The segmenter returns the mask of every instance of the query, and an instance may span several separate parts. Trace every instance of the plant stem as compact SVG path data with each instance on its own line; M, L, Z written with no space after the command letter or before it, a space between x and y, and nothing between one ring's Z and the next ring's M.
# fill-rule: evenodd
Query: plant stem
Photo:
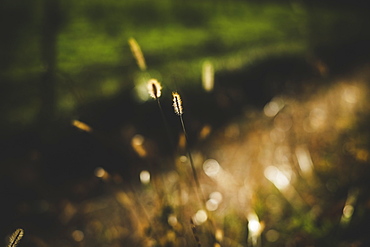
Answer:
M202 202L204 207L205 207L206 201L201 189L200 184L197 173L195 168L193 159L191 153L190 149L188 146L188 137L183 119L182 115L179 115L183 131L185 136L186 144L186 148L190 162L193 175L197 188L198 193L197 193L200 198Z

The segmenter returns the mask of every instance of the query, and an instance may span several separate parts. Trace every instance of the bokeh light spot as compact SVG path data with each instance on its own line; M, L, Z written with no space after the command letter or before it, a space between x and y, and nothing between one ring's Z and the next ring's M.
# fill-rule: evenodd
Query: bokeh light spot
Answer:
M144 142L144 137L142 135L139 134L135 135L132 139L132 144L138 146L142 145Z
M213 211L217 210L218 206L218 202L217 201L213 199L209 199L206 203L206 206L207 210L212 211Z
M281 99L278 98L274 99L265 105L264 110L265 115L269 117L274 117L284 106L284 101Z
M351 205L345 205L345 207L343 209L343 217L347 218L347 219L352 217L354 211L354 207Z
M268 230L265 235L266 236L266 240L269 242L275 242L279 239L280 235L279 232L273 229L269 230Z
M179 158L180 162L184 163L187 162L188 158L187 157L183 155L184 156L180 156Z
M209 159L205 161L203 165L203 169L207 176L213 177L217 175L217 174L220 170L220 166L218 162L216 160L212 159Z
M101 167L97 167L94 171L95 176L101 178L102 178L106 175L106 171Z
M250 232L255 233L259 232L261 226L258 220L255 219L251 219L248 224L248 228Z
M76 230L72 232L72 238L77 242L81 242L84 238L84 234L83 232L79 230Z
M140 172L140 180L142 184L148 184L150 181L150 173L148 171L144 170Z
M216 191L214 192L212 192L209 196L209 198L214 200L217 201L218 204L222 202L223 198L222 194L220 192Z
M194 215L193 219L194 223L198 225L203 224L206 220L207 222L208 216L206 212L207 211L202 210L198 210L196 214Z
M168 218L168 224L172 226L173 228L178 222L177 217L174 215L170 215Z

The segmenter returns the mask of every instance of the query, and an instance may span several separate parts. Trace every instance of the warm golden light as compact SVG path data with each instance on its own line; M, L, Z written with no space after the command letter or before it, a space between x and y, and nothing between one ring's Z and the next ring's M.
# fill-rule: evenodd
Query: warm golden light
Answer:
M223 198L222 194L220 192L216 191L214 192L212 192L209 196L209 198L215 200L218 204L222 202Z
M150 96L155 99L158 99L161 95L162 86L161 85L156 79L150 79L147 84L147 88Z
M174 110L177 115L181 116L183 113L182 101L180 95L176 92L172 92L173 100L173 106Z
M95 172L95 176L102 178L105 174L106 173L104 169L100 167L98 167L97 169L96 167L94 174Z
M269 117L274 117L284 106L284 101L282 99L278 98L275 98L267 104L265 105L264 110L265 115Z
M306 174L311 172L313 168L313 165L310 153L307 148L303 146L298 146L295 151L300 169L301 169L302 173Z
M264 171L264 173L265 177L269 180L280 190L282 190L288 187L290 183L290 179L282 172L276 167L274 166L268 166Z
M17 228L9 238L9 242L8 247L16 247L22 238L24 234L24 230L20 228L18 228L18 230Z
M142 71L146 70L146 63L144 57L144 56L140 47L136 40L134 38L130 38L128 41L131 51L136 61L138 66Z
M202 85L204 89L206 92L210 92L213 90L214 84L214 68L211 62L207 61L204 61L202 67Z
M340 223L343 225L348 224L350 221L352 217L355 210L355 208L354 206L356 202L358 197L359 191L358 189L351 189L348 193L347 199L343 208L342 215Z
M255 233L259 232L261 226L258 220L255 219L251 219L248 224L248 228L250 232Z
M213 211L217 210L218 206L218 201L217 201L213 199L209 199L206 203L206 209L209 211Z
M342 99L346 101L347 103L354 104L356 103L359 97L359 89L355 86L348 86L344 88L342 94Z
M203 165L203 169L207 176L214 177L217 175L220 170L220 166L218 162L216 160L212 159L209 159L205 161Z
M259 219L256 213L252 212L250 212L247 216L248 224L249 236L249 240L252 244L252 246L257 246L258 244L259 237L263 229L263 227L259 220Z
M196 214L194 215L193 220L195 224L200 225L207 221L208 217L207 213L205 212L207 211L202 210L198 210Z
M150 179L151 177L149 172L145 170L144 170L140 172L140 180L142 184L146 184L150 183Z
M204 139L208 137L210 134L212 130L212 127L209 125L205 125L201 130L199 135L200 139Z
M94 173L96 177L101 178L104 180L107 180L109 178L109 174L106 170L101 167L97 167L96 169L95 167Z
M345 207L343 209L343 217L348 219L352 217L354 211L354 207L351 205L345 205Z
M177 225L178 221L177 217L174 215L170 215L168 218L168 224L172 226L173 227Z
M73 120L72 123L72 125L79 129L87 132L91 132L92 130L92 128L88 125L78 120Z
M132 147L135 151L140 157L146 157L147 153L147 152L143 145L145 140L143 136L138 134L134 136L131 141L131 145Z
M77 242L81 242L84 238L84 234L83 232L79 230L76 230L72 232L72 238Z

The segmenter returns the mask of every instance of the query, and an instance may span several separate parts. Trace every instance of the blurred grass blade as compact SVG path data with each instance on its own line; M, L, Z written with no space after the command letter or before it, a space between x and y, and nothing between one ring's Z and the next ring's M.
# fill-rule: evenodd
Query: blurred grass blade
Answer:
M139 68L141 69L139 70L145 71L146 69L146 63L143 54L139 45L135 39L134 38L130 38L128 41L129 45L134 57L135 58Z

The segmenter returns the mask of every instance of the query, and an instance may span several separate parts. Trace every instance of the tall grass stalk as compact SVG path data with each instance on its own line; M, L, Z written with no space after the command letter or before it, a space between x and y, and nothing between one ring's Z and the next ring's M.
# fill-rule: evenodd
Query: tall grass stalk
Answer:
M171 135L168 122L166 118L159 98L160 98L161 94L162 87L160 83L155 79L150 79L148 82L147 88L150 96L156 100L161 116L166 132L167 137L169 142L170 148L171 149L174 147L173 142L172 135Z
M204 207L205 209L206 202L205 198L201 189L201 188L198 176L195 168L193 159L189 146L188 147L189 139L187 133L182 115L183 115L183 111L182 102L180 95L176 92L172 92L173 100L173 105L175 113L179 116L182 128L182 130L184 134L186 142L185 147L186 145L186 150L190 161L193 177L196 184L198 197L199 197L202 203L202 207Z

